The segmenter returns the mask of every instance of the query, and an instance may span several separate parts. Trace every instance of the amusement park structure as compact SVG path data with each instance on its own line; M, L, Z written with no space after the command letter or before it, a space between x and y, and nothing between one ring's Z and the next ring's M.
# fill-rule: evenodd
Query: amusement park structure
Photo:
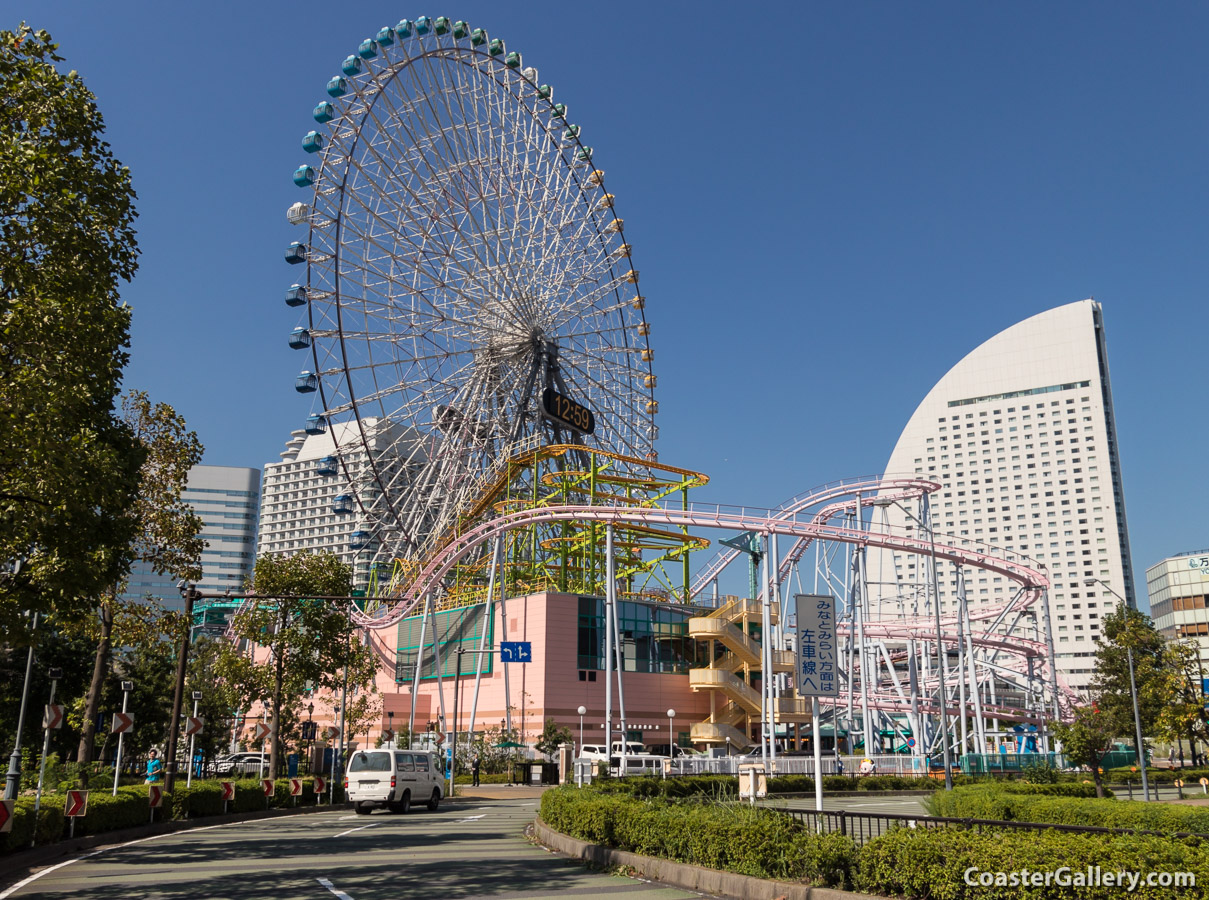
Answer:
M633 659L617 611L626 604L665 608L675 616L652 615L651 645L698 701L689 740L700 747L761 748L766 755L793 743L814 709L795 689L794 595L829 595L838 599L839 694L822 700L821 710L834 735L849 734L849 747L931 756L954 747L987 754L1012 726L1037 728L1068 713L1073 698L1056 671L1045 572L1027 557L933 532L928 499L941 485L928 477L884 475L828 484L771 509L704 505L690 496L708 477L658 460L650 331L632 248L601 169L553 88L500 40L461 21L424 17L381 28L344 61L301 144L311 159L293 174L308 197L289 208L288 219L306 234L286 249L286 260L304 273L286 292L286 303L303 314L288 342L311 357L294 386L315 401L304 432L330 435L336 449L321 473L348 487L314 521L356 521L348 549L371 556L370 580L351 617L383 658L383 682L409 692L412 727L422 680L434 685L445 721L445 679L474 678L468 730L475 730L480 680L502 676L505 715L513 708L506 664L487 666L488 636L507 637L515 599L544 596L603 603L599 627L546 636L549 643L577 644L581 682L588 656L604 668L606 746L614 726L614 687L623 732ZM977 571L1013 584L1008 602L971 607L963 583ZM916 561L907 580L870 569L869 550L888 550ZM474 622L479 650L458 643L458 672L449 672L450 634ZM692 559L717 539L726 547L693 572ZM937 585L952 578L958 600L942 602ZM745 596L723 596L720 585L745 582ZM891 507L909 516L909 527L890 525ZM464 652L473 655L472 670L460 672Z

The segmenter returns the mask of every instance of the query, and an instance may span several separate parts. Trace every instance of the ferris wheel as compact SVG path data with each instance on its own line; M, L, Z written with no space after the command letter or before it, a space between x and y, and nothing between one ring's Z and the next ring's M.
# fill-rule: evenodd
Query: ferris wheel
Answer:
M420 559L470 499L484 475L520 449L540 443L581 444L653 460L657 405L648 324L623 221L567 107L503 41L460 21L423 17L381 29L346 59L312 114L319 125L302 139L310 160L294 172L294 182L310 194L287 214L307 235L289 245L285 258L306 273L286 293L287 304L306 308L289 344L310 351L313 362L297 377L296 388L316 399L306 432L330 433L353 494L349 508L378 547L377 558Z

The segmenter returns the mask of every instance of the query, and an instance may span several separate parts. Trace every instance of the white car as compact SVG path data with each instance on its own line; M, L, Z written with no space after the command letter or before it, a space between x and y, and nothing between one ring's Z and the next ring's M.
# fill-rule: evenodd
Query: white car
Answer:
M384 807L393 812L406 813L415 803L425 803L430 811L436 811L443 796L444 785L436 752L380 749L358 751L352 755L345 778L346 798L352 802L356 813L368 814L376 807Z

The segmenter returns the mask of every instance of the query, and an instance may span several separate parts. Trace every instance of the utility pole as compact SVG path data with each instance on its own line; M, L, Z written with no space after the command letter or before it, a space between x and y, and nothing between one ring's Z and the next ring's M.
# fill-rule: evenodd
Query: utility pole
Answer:
M171 721L169 731L165 765L165 791L172 793L177 769L176 752L179 732L190 639L192 629L193 607L198 594L195 586L191 583L181 582L178 586L185 600L185 614L186 628L182 637L179 653Z

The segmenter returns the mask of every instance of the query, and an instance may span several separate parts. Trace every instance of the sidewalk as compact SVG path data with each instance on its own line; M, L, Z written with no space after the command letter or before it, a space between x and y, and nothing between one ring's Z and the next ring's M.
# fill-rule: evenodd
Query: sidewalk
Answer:
M472 799L479 800L534 799L539 798L544 791L548 790L552 786L546 785L483 784L477 787L461 784L457 784L456 793L452 800L459 800Z

